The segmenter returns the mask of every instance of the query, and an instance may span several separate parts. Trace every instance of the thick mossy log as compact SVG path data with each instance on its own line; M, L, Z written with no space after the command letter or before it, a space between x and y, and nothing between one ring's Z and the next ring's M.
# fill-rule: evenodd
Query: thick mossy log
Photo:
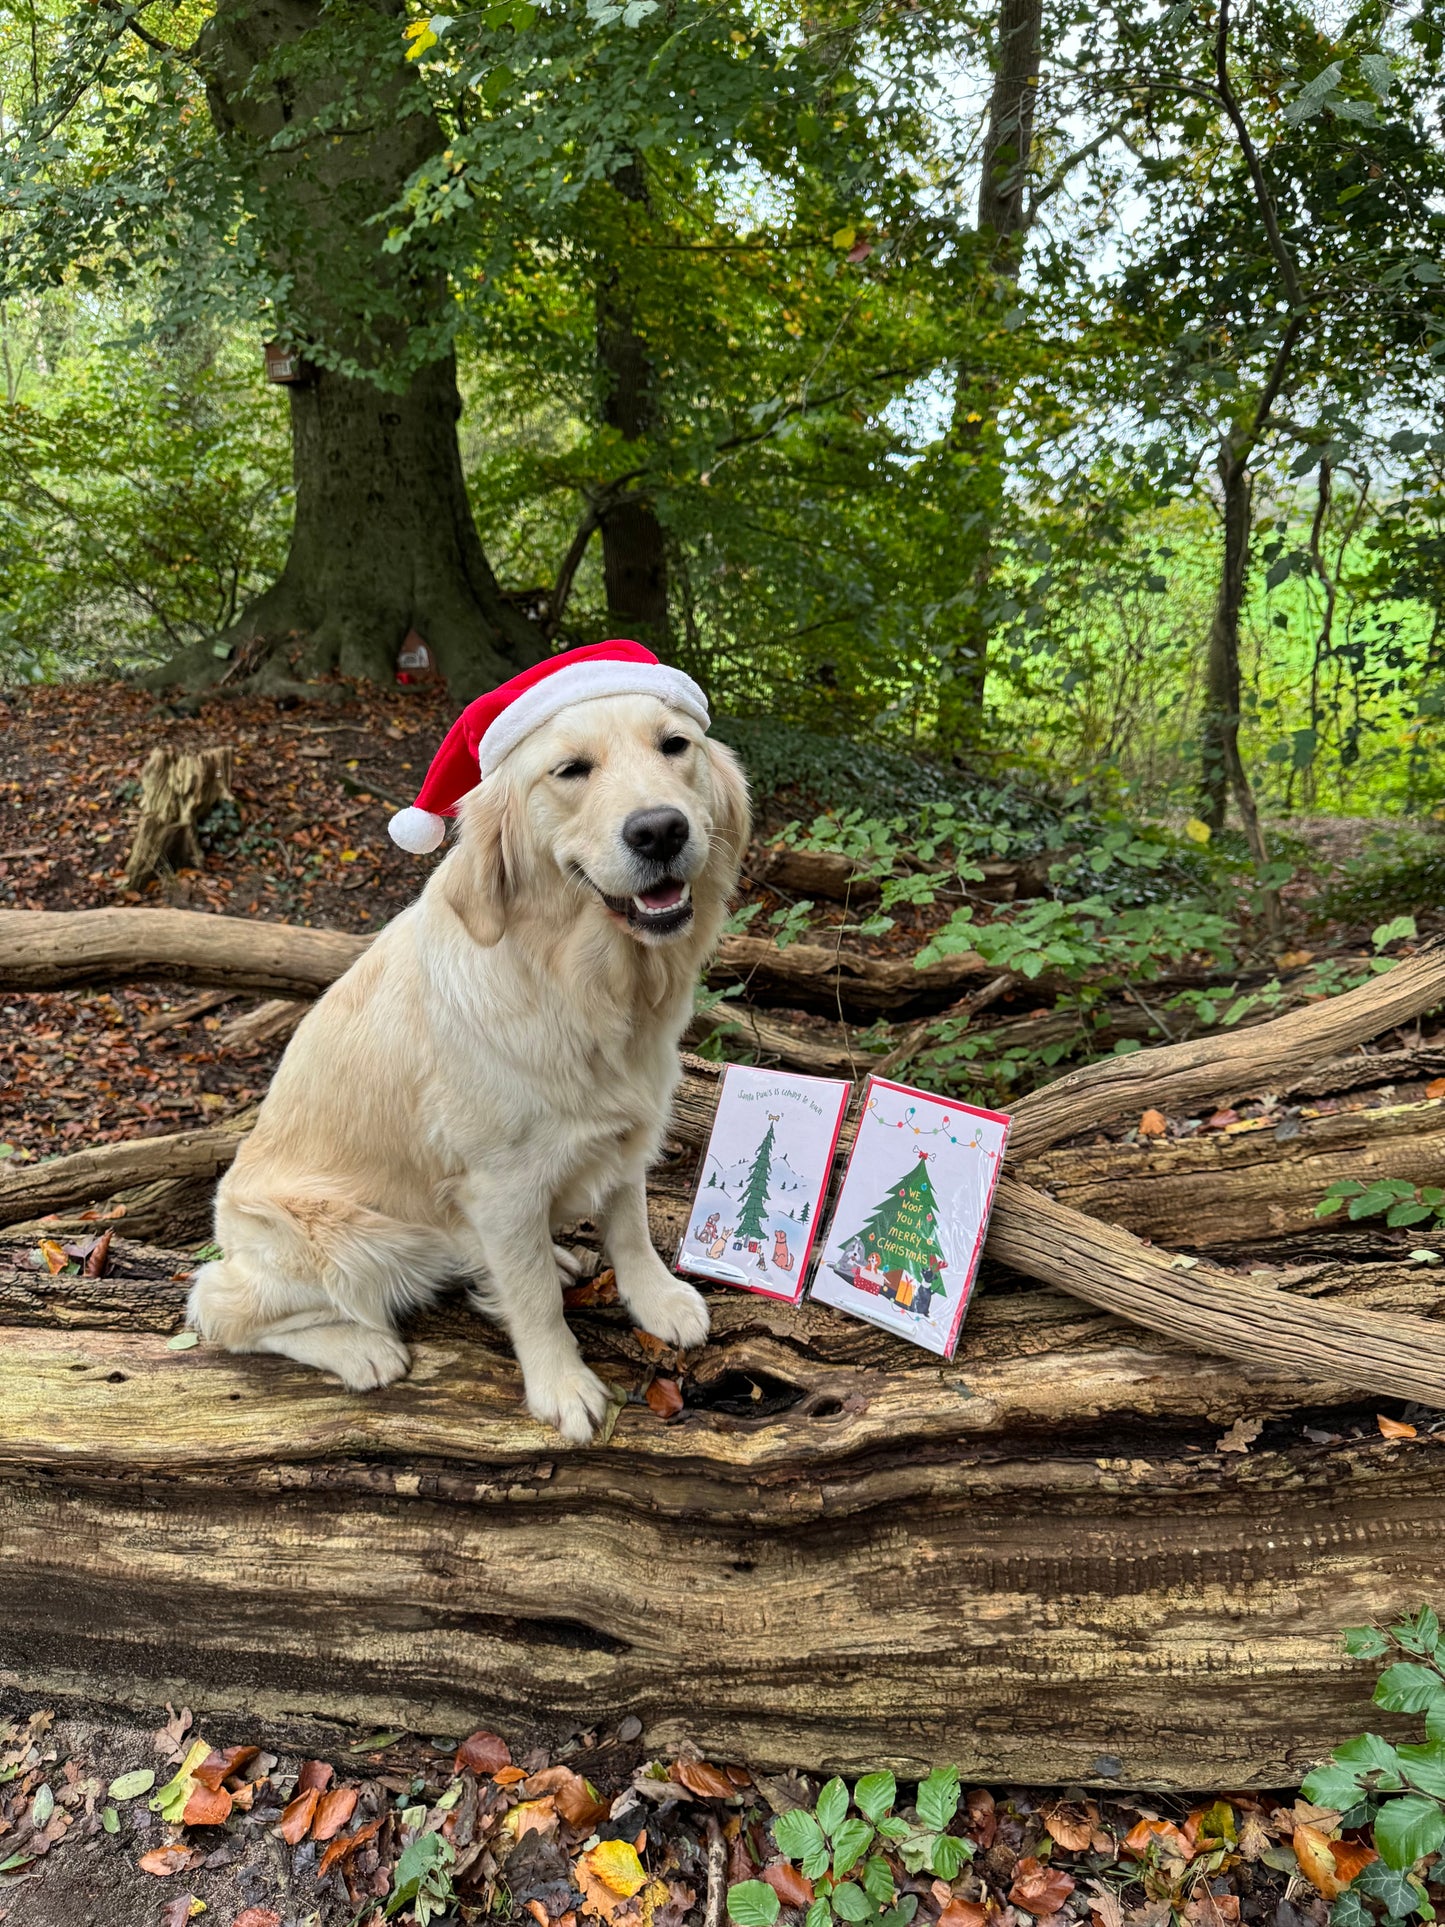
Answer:
M947 1758L980 1778L1242 1786L1288 1784L1365 1716L1369 1678L1341 1658L1339 1627L1413 1605L1429 1580L1445 1489L1445 1453L1436 1442L1387 1443L1337 1386L1200 1356L1052 1293L987 1285L948 1364L823 1308L713 1292L714 1336L684 1379L685 1412L665 1425L639 1397L653 1366L619 1308L572 1313L587 1357L630 1396L607 1443L572 1452L525 1415L508 1347L459 1306L417 1322L410 1378L362 1399L284 1360L167 1349L185 1291L168 1253L143 1277L112 1282L0 1272L0 1670L34 1689L147 1707L163 1699L285 1726L329 1719L455 1733L484 1722L514 1736L641 1715L654 1747L691 1739L713 1756L851 1770L886 1764L906 1773ZM1271 1421L1250 1453L1216 1448L1239 1417Z

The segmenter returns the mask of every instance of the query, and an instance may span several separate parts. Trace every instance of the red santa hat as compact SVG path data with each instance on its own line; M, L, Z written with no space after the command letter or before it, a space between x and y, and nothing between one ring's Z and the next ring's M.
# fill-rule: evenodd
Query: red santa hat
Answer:
M577 702L620 695L652 695L708 728L711 717L703 690L685 673L661 663L653 653L634 641L619 639L559 653L523 672L469 704L453 725L431 763L414 805L395 812L388 825L390 838L406 851L421 855L439 847L445 836L445 818L455 814L457 803L522 741L557 713Z

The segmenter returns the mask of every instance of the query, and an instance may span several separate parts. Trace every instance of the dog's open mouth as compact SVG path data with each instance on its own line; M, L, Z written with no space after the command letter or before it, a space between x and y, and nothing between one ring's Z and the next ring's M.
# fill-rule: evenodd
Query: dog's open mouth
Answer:
M686 927L694 917L690 882L676 879L665 879L642 892L628 897L617 897L598 891L608 909L634 930L651 935L671 936Z

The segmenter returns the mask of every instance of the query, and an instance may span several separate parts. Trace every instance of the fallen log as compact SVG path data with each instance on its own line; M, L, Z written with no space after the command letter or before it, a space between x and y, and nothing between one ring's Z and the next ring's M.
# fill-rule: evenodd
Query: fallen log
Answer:
M167 979L289 997L311 997L323 990L361 954L373 937L156 907L72 912L0 911L0 990L20 991ZM799 1008L873 1015L947 1005L968 983L991 974L983 959L969 952L915 969L911 958L874 958L854 950L799 943L781 950L769 939L736 936L724 938L708 979L716 985L744 982L756 993Z
M1365 1715L1370 1677L1340 1656L1339 1626L1415 1605L1445 1497L1445 1449L1383 1440L1326 1376L1208 1358L1047 1290L983 1295L949 1364L827 1310L713 1291L714 1338L683 1379L683 1414L665 1426L640 1396L655 1368L620 1308L573 1312L586 1356L630 1397L608 1441L570 1452L524 1414L510 1348L469 1312L445 1307L416 1324L412 1376L363 1399L285 1360L167 1349L184 1298L174 1254L158 1254L153 1279L37 1279L0 1266L0 1676L34 1691L141 1707L172 1700L281 1731L323 1720L456 1734L486 1724L514 1740L638 1714L654 1750L690 1741L715 1758L916 1775L945 1758L974 1778L1050 1783L1288 1785ZM1269 1427L1251 1451L1216 1448L1238 1418ZM1286 1414L1304 1399L1312 1434Z

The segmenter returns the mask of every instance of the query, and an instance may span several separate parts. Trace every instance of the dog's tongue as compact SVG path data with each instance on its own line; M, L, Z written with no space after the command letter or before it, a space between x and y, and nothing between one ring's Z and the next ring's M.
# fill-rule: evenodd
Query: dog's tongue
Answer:
M648 908L660 910L672 907L681 902L684 892L684 885L675 881L667 881L639 894L638 900Z

